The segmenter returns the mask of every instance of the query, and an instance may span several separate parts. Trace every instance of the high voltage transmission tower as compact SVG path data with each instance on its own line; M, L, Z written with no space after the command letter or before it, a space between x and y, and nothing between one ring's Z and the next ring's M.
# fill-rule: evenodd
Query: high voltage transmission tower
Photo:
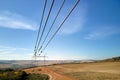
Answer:
M35 66L38 66L39 60L41 58L43 58L43 66L47 65L46 64L46 59L48 57L44 55L44 56L37 55L32 57L35 59Z

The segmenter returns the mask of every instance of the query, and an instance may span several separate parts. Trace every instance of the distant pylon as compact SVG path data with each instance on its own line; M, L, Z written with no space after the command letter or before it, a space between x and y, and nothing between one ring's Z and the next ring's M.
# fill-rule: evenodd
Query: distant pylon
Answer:
M46 57L48 57L44 55L44 56L37 55L32 57L35 59L35 64L38 65L37 62L37 58L43 58L44 59L43 62L44 67L46 64Z

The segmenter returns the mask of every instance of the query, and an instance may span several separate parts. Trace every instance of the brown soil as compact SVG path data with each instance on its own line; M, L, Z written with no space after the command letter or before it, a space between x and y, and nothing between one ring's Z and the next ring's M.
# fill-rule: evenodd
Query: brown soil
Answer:
M44 67L38 67L36 68L25 69L26 72L29 73L43 74L46 74L50 76L50 80L76 80L74 79L69 77L64 75L64 74L59 73L47 67L42 68Z

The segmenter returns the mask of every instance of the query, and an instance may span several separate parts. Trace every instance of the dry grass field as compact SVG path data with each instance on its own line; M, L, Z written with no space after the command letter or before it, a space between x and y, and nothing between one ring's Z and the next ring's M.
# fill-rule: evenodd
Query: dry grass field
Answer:
M51 76L51 79L49 80L120 80L120 61L102 61L100 62L94 62L78 63L69 63L55 64L44 67L40 66L41 67L30 68L23 70L26 71L28 73L44 74L47 74ZM14 67L16 66L10 66L10 64L2 64L1 63L0 68Z
M71 64L68 64L54 65L48 67L53 70L58 73L63 74L67 76L75 78L77 80L120 80L120 62L98 62L96 63L83 63L73 64L75 63Z

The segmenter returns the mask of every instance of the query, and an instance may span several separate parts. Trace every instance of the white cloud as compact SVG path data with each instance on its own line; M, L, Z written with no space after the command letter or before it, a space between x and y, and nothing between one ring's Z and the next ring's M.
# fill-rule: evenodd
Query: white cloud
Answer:
M82 4L77 6L76 8L70 16L63 26L60 32L58 33L61 34L72 34L78 32L83 28L86 21L86 17L87 7L87 5L83 3Z
M111 26L107 27L99 27L87 35L85 38L86 39L94 40L108 37L116 34L120 33L120 28L116 27L112 27Z
M23 59L24 60L33 58L32 57L33 52L32 54L33 50L32 49L22 48L9 47L3 46L0 45L0 60L14 60L12 59L18 60L22 60Z
M0 12L0 27L3 27L15 29L20 29L33 30L37 30L37 24L34 22L19 14L8 11L4 11Z

